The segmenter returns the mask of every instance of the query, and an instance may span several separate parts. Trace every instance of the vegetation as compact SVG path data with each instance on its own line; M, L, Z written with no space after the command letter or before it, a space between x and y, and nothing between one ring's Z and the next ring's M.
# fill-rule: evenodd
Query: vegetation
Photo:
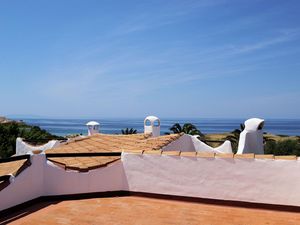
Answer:
M43 144L53 139L64 139L64 138L57 136L53 135L42 129L36 126L30 126L23 123L12 122L10 123L0 124L0 158L4 158L12 156L16 151L16 139L17 137L21 137L28 140L32 140L35 144Z
M236 153L237 149L238 149L238 145L239 139L241 132L245 129L245 125L244 124L240 124L240 129L236 129L231 132L226 138L227 141L228 139L231 143L233 152Z
M284 155L295 155L300 156L300 144L299 140L296 140L288 139L286 140L278 141L270 140L265 143L265 154Z
M125 135L136 134L137 132L137 130L132 128L128 129L130 128L125 128L127 129L122 129L121 131L123 135Z
M204 134L199 130L198 130L196 126L190 123L185 123L182 127L179 123L175 123L169 130L176 134L177 133L183 133L191 135L199 135L199 136L201 140L204 136ZM171 133L167 133L165 134L169 134Z
M300 136L275 135L266 133L264 133L264 150L265 154L284 155L295 155L300 156ZM240 128L236 129L229 133L217 134L209 134L205 135L205 139L203 133L200 140L207 142L213 147L218 147L223 141L227 140L231 141L233 151L235 154L238 148L238 145L240 134L244 129L244 124L240 124ZM173 125L170 129L174 133L178 133L182 132L193 135L198 133L196 130L195 133L193 127L197 129L194 125L191 126L185 125L182 128L178 123Z

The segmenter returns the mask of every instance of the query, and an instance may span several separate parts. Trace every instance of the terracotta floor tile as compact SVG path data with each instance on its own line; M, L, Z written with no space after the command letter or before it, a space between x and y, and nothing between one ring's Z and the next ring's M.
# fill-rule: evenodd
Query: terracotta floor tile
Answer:
M123 224L134 225L153 224L157 225L164 224L212 224L225 224L232 225L239 224L243 225L278 224L300 224L300 213L275 211L262 209L253 209L196 203L138 197L116 197L114 198L99 198L54 202L40 203L1 220L3 224L11 222L11 224ZM25 215L22 217L15 220L12 219L18 215ZM29 212L27 215L23 213Z

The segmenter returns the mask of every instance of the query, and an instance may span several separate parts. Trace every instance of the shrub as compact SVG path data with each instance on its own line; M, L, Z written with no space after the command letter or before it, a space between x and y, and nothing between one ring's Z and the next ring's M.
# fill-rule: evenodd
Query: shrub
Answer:
M269 140L271 141L267 141L265 145L265 154L284 155L295 155L300 156L300 143L296 140L289 140L277 141Z
M35 140L35 144L43 144L53 139L64 139L61 137L53 135L42 129L36 126L31 126L21 123L12 122L14 123L0 124L0 158L6 158L12 156L16 151L16 137L20 137L31 140Z

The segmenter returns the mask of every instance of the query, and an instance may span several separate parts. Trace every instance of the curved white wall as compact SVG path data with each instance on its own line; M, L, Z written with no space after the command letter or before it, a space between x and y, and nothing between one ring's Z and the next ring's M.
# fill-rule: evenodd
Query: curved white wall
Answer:
M83 173L75 171L66 171L46 160L45 154L31 155L32 165L19 174L9 186L0 191L0 211L41 196L57 195L126 190L130 191L154 193L215 199L243 201L250 202L276 204L300 206L300 160L241 159L235 158L214 158L188 157L161 155L139 154L122 153L121 161L115 162L108 166Z
M193 151L202 152L206 152L225 153L232 153L232 151L231 142L227 140L220 146L216 148L214 148L208 145L201 141L195 136L185 134L181 136L181 137L162 148L162 150L167 151L178 150L176 151L189 152Z
M35 150L40 150L44 151L48 149L50 149L56 147L60 145L60 142L57 140L52 140L47 143L43 145L35 146L30 145L23 141L22 138L17 138L16 141L16 155L22 155L26 154Z
M45 154L40 154L38 155L31 155L31 159L32 165L27 168L15 178L12 181L9 185L0 192L0 211L5 209L42 196L56 195L73 194L99 192L112 191L127 190L128 188L125 177L123 167L121 161L113 163L105 167L89 171L85 173L81 173L77 171L67 171L55 165L46 159Z
M245 121L245 129L241 132L238 145L238 149L237 154L253 153L258 154L264 154L263 137L263 131L262 129L264 124L264 120L262 119L256 118L252 118Z
M12 177L11 182L7 187L0 191L0 211L7 208L14 206L41 196L44 194L43 177L44 179L43 172L43 164L45 163L45 159L44 155L35 155L35 157L30 157L31 165L23 171L16 177Z
M111 164L106 167L101 168L82 173L77 171L66 171L63 169L58 167L48 160L44 168L44 195L58 195L71 194L86 193L99 192L112 191L125 190L127 187L125 181L123 166L121 161L116 162Z

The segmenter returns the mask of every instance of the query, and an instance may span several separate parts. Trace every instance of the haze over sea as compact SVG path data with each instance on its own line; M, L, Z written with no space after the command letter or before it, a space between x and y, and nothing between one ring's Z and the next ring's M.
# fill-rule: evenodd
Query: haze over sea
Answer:
M85 125L88 121L94 120L100 122L100 129L101 133L105 133L112 134L121 133L121 129L130 128L134 128L139 132L143 132L143 118L127 119L63 119L38 119L16 118L29 124L39 126L53 134L64 136L70 134L87 134L87 129ZM170 127L177 122L181 124L189 122L195 125L204 133L220 133L229 132L239 128L241 123L245 122L245 119L206 119L202 118L196 119L181 118L175 119L161 118L161 134L168 132ZM264 131L270 133L284 135L300 135L300 119L266 119L265 124Z

